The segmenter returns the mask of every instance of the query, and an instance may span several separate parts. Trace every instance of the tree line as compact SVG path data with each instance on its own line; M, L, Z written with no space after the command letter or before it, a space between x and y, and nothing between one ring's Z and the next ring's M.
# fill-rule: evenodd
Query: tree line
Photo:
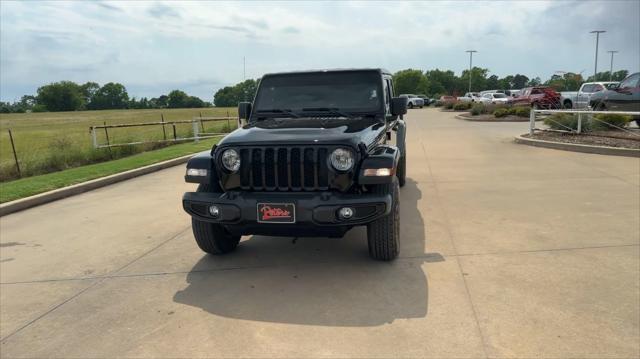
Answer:
M471 92L495 89L505 90L510 89L521 89L525 87L545 85L551 87L558 91L577 91L582 83L596 81L609 81L610 75L609 71L596 73L596 76L590 76L585 80L581 74L570 72L552 75L549 79L543 82L539 77L531 78L521 74L509 75L501 78L496 75L488 76L489 70L485 68L474 67L470 70L464 70L459 77L452 70L432 70L424 71L413 69L407 69L396 72L393 77L396 94L424 94L431 97L438 97L442 95L448 95L459 96L469 91L469 78L471 74ZM628 75L627 69L612 73L612 81L620 81Z
M0 102L0 112L7 113L13 112L18 113L28 112L63 111L99 110L114 109L145 109L168 108L193 108L210 107L211 103L206 102L195 96L191 96L180 90L173 90L169 94L151 98L144 97L138 98L134 97L130 98L124 85L118 83L110 82L101 86L97 83L91 82L80 84L70 81L61 81L38 87L36 96L28 95L23 96L20 100L13 103Z

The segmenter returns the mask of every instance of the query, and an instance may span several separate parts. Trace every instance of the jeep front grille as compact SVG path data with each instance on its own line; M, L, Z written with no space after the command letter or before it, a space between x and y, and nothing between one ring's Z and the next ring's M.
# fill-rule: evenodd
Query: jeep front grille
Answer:
M306 191L327 190L329 186L329 174L327 157L329 153L329 149L325 147L310 147L260 147L240 148L241 163L240 174L240 182L242 190L287 191Z

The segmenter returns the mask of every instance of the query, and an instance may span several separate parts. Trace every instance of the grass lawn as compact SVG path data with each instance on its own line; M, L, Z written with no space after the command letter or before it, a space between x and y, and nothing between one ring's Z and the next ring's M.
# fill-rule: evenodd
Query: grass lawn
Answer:
M23 177L42 174L50 172L126 156L138 152L152 149L155 147L142 145L129 148L121 148L113 149L111 154L106 150L93 150L89 127L106 124L112 125L119 124L159 122L163 116L166 122L192 119L201 115L205 117L215 117L236 116L237 108L196 108L190 109L113 110L33 113L17 114L0 114L0 182L16 178L17 174L8 133L11 128ZM162 126L140 127L108 129L110 143L157 140L164 137ZM189 137L192 130L192 124L177 124L176 129L177 137ZM206 132L220 132L226 123L204 123ZM103 130L99 130L97 141L102 144L106 144L106 136ZM165 129L167 138L173 138L173 127L166 124Z
M140 167L189 154L207 150L219 139L207 139L197 143L193 142L175 145L152 151L145 152L116 160L78 167L52 173L20 179L8 182L0 183L0 203L11 201L55 189Z

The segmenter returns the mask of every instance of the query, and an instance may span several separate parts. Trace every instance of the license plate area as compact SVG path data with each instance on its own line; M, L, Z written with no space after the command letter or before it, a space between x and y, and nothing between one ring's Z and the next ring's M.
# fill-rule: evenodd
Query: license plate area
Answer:
M295 223L295 205L292 203L257 203L257 222L262 223L284 223L288 224Z

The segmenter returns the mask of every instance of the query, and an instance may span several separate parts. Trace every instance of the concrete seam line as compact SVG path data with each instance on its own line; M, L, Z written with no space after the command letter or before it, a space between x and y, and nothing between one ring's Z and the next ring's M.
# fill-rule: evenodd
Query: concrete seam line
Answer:
M635 149L601 146L597 146L581 144L566 143L526 138L520 135L515 137L515 141L516 143L534 146L575 152L587 153L605 155L633 157L640 157L640 150Z
M178 165L186 162L196 154L191 154L153 164L118 173L57 189L16 200L5 203L0 205L0 217L23 210L82 193L133 178Z

